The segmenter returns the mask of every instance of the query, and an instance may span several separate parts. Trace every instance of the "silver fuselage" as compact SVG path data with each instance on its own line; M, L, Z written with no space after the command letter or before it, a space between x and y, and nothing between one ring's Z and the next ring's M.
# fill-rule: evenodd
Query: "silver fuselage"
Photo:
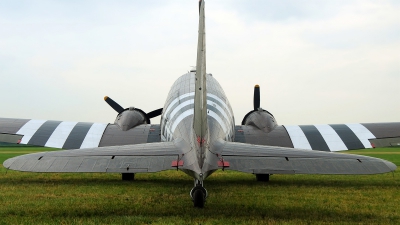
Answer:
M234 135L234 125L235 127L233 112L224 92L219 83L209 73L206 80L207 90L207 118L210 140L197 140L193 133L194 100L195 78L195 72L189 72L176 80L171 89L166 100L161 118L161 141L174 141L178 140L186 146L183 154L184 164L183 171L196 178L199 173L204 174L204 178L210 174L218 168L216 160L218 160L218 141L222 140L227 141L233 141ZM197 146L200 144L206 144L206 151L201 152Z

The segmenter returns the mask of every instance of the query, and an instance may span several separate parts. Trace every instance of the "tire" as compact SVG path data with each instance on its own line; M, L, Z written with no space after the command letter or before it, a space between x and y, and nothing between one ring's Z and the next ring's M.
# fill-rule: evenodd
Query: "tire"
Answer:
M204 206L205 200L203 191L200 189L196 189L193 194L194 207L201 208L205 207Z
M270 177L270 174L256 174L256 180L260 182L268 182Z
M125 181L133 181L134 179L134 175L136 174L132 173L122 173L122 180Z

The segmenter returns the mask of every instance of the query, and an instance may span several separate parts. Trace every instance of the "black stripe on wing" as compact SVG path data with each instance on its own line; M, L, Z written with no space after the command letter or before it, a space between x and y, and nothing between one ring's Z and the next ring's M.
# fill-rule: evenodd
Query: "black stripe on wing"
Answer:
M309 143L313 150L330 151L330 150L326 142L319 131L318 130L314 125L302 125L298 127L300 127L304 133Z
M359 139L355 134L347 125L343 124L331 124L333 125L329 125L332 127L342 140L348 149L361 149L365 148L361 141Z
M62 148L65 149L79 149L83 142L89 130L93 124L94 123L90 123L81 122L77 123L70 133L64 144Z
M40 127L34 134L27 144L31 145L44 146L45 146L46 142L47 142L54 131L62 121L56 121L48 120L40 126Z

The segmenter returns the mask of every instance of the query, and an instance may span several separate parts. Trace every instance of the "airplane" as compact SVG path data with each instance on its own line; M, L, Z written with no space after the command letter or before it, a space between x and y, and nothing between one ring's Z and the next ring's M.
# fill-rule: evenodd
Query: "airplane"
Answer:
M118 173L122 174L122 180L134 180L135 173L147 173L173 169L182 171L194 179L194 186L189 193L195 207L204 208L208 193L204 186L204 180L217 170L232 170L254 174L257 181L269 181L271 174L376 174L396 171L396 165L388 161L376 158L358 155L337 153L336 151L373 147L369 140L400 136L400 123L343 124L323 125L280 126L273 115L260 107L260 88L257 84L254 88L254 109L247 114L239 126L235 125L233 111L221 86L212 74L206 73L205 1L199 0L199 20L196 68L178 78L172 86L165 102L164 107L147 113L140 109L132 107L124 108L109 97L103 98L118 114L113 124L71 122L61 121L0 118L0 142L6 142L58 148L66 150L33 153L8 159L2 165L7 169L31 172L87 172ZM161 115L160 124L151 124L151 119Z

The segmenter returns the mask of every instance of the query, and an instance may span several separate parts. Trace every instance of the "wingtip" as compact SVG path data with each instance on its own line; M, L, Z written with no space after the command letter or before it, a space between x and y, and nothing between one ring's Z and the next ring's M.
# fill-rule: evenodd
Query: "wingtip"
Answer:
M393 163L389 161L384 160L384 163L387 165L391 172L395 171L397 168L397 166Z
M259 88L260 87L257 83L255 86L255 88Z
M105 96L104 98L105 102L108 98L108 96Z
M11 158L10 158L4 161L3 163L3 167L9 169L12 164L15 160L15 157Z

